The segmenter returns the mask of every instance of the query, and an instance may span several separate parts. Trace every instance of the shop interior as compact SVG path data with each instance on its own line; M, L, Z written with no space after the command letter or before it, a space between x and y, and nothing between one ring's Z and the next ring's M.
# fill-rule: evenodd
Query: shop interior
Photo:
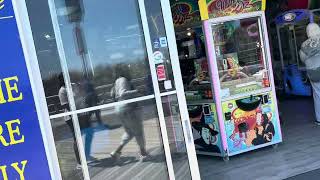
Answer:
M306 72L304 63L300 59L299 53L302 43L307 40L306 27L311 22L319 23L319 9L310 10L298 3L279 1L268 2L266 12L268 31L272 61L272 67L269 67L262 63L264 54L263 49L258 45L263 42L259 39L259 25L254 18L248 18L237 21L228 21L215 25L212 30L215 51L218 73L221 86L220 97L229 96L235 93L245 93L254 91L260 88L255 82L260 81L263 87L268 87L270 83L267 79L266 70L273 68L274 84L276 91L282 137L282 142L226 158L221 151L219 129L219 124L210 122L210 118L217 119L213 101L214 97L213 88L217 86L212 83L212 74L208 56L207 38L205 32L205 26L200 20L200 14L196 7L191 1L171 1L178 49L189 114L193 129L194 137L202 179L286 179L309 171L313 171L320 168L320 157L318 153L320 149L320 144L317 138L320 134L320 128L316 123L312 92L312 88ZM232 72L228 73L233 66L238 66L237 78L232 78ZM240 137L244 128L239 127ZM222 90L227 88L231 92L226 93ZM235 65L228 61L233 58ZM247 88L241 88L243 84ZM257 143L253 140L253 146ZM274 135L273 140L277 139Z

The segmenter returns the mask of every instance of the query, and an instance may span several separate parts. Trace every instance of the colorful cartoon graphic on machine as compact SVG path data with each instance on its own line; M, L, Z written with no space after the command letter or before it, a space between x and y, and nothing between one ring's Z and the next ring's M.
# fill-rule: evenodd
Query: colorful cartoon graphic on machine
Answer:
M255 148L253 147L268 143L276 142L280 141L280 138L278 132L276 113L272 99L271 94L267 93L262 95L252 96L241 99L233 100L226 102L222 104L225 117L225 126L226 130L229 153L234 153L245 150L249 148Z
M175 26L176 27L185 25L189 23L191 24L192 23L200 21L200 14L197 2L192 0L181 0L179 1L170 1L172 14L173 20L173 22Z
M243 0L239 1L221 0L206 0L208 6L208 10L210 15L210 18L214 18L224 16L229 16L247 12L258 11L262 9L263 0Z
M189 113L192 126L194 141L196 148L197 152L201 154L201 152L210 153L217 154L215 155L220 155L221 151L221 137L219 136L220 132L219 133L217 118L216 113L211 110L215 110L215 105L213 104L207 104L205 105L192 105L188 106Z

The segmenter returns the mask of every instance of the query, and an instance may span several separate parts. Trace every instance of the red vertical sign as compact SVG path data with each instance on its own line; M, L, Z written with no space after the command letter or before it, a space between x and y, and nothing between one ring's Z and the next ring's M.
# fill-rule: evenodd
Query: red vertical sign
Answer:
M158 65L157 67L157 71L158 81L162 81L166 80L166 77L165 66L161 64L162 65Z

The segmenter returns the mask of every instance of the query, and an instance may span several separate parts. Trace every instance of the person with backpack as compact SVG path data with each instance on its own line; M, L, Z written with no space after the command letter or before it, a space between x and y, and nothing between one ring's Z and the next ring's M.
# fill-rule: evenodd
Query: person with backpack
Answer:
M311 83L313 90L314 105L315 109L316 117L316 124L320 125L320 29L319 25L318 25L314 23L310 23L307 27L307 33L308 39L302 44L300 52L300 56L301 60L305 63L308 76L311 82Z

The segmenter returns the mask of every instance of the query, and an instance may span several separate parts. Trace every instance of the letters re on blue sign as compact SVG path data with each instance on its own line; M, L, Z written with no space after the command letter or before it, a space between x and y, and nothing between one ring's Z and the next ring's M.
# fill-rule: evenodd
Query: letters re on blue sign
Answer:
M51 178L39 123L32 91L31 87L19 34L11 0L0 0L0 63L1 61L0 71L1 86L0 97L0 179L15 180L25 179L28 180L50 180Z

